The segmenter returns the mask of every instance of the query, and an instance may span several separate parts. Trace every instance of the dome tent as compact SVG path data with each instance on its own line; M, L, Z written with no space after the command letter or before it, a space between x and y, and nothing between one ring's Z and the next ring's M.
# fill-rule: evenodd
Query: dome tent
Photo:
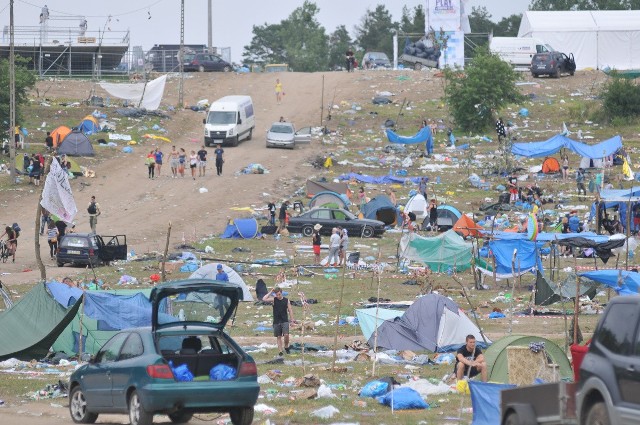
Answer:
M551 358L554 363L558 365L560 378L564 379L573 377L571 365L566 355L558 345L547 339L536 336L514 335L508 335L494 342L484 353L488 370L489 381L493 382L508 383L507 347L512 346L527 346L533 342L544 342L546 352Z
M350 202L347 196L343 194L339 194L335 192L327 191L317 193L310 201L309 204L309 208L321 207L325 207L329 208L332 207L344 209L349 209Z
M59 155L78 156L94 156L94 151L90 141L86 135L79 131L72 131L71 133L67 134L58 147L57 152Z
M253 297L247 285L239 274L229 266L222 264L223 270L229 277L229 282L238 286L243 289L243 298L239 301L254 301ZM214 280L217 273L217 265L222 263L213 262L203 266L198 269L189 276L189 279L209 279Z
M370 219L378 220L383 222L387 225L393 225L396 221L396 208L395 206L386 195L378 195L365 204L362 209L362 212L365 218Z
M62 125L53 130L50 135L52 137L53 141L53 147L58 147L60 144L68 134L72 131L69 127Z
M224 232L220 237L226 239L251 239L256 237L259 235L258 224L255 218L248 218L246 219L240 219L230 220Z
M556 173L560 171L560 164L556 158L552 157L548 157L543 161L542 166L542 172L545 174Z

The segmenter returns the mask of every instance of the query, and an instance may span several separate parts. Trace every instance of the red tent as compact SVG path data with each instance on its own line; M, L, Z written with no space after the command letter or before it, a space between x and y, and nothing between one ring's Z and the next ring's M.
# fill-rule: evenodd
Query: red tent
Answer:
M483 228L474 222L471 218L464 214L463 213L453 226L453 230L460 235L465 238L468 236L472 236L477 237L479 233Z

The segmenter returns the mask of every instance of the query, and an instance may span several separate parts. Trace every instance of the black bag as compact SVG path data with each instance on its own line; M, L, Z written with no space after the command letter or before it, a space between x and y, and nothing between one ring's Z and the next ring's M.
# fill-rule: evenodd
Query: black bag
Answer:
M261 233L264 234L271 235L275 234L277 230L277 226L266 225L261 228Z
M96 204L95 202L91 202L88 208L87 207L87 212L90 214L95 214L97 213L97 209Z
M13 222L12 227L15 233L15 237L18 238L20 234L21 229L18 223L14 223Z

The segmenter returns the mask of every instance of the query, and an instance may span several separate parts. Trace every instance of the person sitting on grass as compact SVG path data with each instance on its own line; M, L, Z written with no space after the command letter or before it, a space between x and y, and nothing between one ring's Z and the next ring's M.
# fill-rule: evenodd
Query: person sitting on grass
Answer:
M483 382L487 382L487 369L485 359L481 349L476 346L476 338L472 335L466 335L466 345L457 350L456 355L455 373L458 380L462 380L463 378L468 376L470 378L480 374Z

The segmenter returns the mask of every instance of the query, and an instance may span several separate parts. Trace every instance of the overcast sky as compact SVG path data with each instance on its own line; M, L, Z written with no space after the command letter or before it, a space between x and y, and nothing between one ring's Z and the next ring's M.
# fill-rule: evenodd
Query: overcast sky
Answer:
M86 16L89 31L106 28L112 32L131 30L131 45L142 45L146 51L155 44L178 44L180 35L180 0L111 0L101 1L71 0L14 0L14 11L16 26L38 26L42 6L47 5L50 12L50 25L77 28L82 16ZM213 0L213 45L220 47L231 47L231 59L239 63L245 45L249 44L252 37L252 25L275 24L288 17L293 10L303 4L303 0ZM316 0L315 4L320 8L318 19L329 34L339 25L345 25L352 35L354 26L358 24L368 8L372 10L379 4L384 4L396 21L400 20L403 5L412 9L419 4L426 6L426 0L394 0L390 1L350 0ZM207 24L207 0L185 0L185 44L206 44L208 35ZM468 10L470 14L472 6L486 6L495 21L515 13L522 13L528 6L531 0L468 0ZM9 25L9 0L0 0L0 26ZM113 16L108 23L108 15Z

